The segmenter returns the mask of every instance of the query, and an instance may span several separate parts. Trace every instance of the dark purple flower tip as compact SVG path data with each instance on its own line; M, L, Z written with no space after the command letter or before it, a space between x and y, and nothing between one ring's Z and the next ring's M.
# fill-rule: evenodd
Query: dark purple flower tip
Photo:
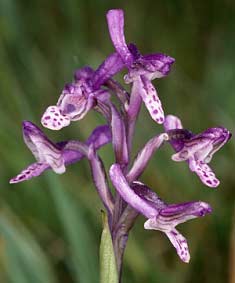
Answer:
M128 48L132 55L134 59L135 60L139 59L141 56L141 55L137 47L134 43L130 43L129 45L128 43Z
M86 66L82 68L75 71L74 76L75 82L81 80L81 79L85 79L86 80L91 79L94 74L94 70L90 67L88 66Z
M22 128L24 137L25 136L30 136L32 134L39 134L44 135L42 131L41 131L39 127L36 126L36 125L29 121L25 120L22 123Z

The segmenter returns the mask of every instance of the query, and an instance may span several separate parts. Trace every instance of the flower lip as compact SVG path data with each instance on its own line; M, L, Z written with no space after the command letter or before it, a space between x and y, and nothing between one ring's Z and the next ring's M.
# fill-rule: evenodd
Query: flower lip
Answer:
M54 130L59 130L64 127L68 126L70 123L70 119L67 115L63 115L61 112L61 110L58 106L54 105L53 106L49 106L44 113L41 119L41 122L44 127Z

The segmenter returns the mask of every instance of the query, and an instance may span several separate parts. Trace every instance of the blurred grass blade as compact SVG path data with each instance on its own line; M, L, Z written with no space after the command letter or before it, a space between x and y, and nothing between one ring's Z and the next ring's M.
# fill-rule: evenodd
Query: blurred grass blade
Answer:
M92 237L92 231L86 221L86 218L82 209L82 206L79 207L76 201L69 191L63 188L61 184L58 180L58 176L52 173L50 173L48 180L50 185L50 189L57 211L59 217L65 233L68 242L71 255L71 261L72 271L74 275L76 282L83 283L98 282L98 265L97 252L95 248L94 241Z
M27 231L23 225L18 222L7 210L7 212L3 211L5 212L1 212L0 221L0 228L1 240L3 243L3 248L0 257L4 263L3 267L11 283L46 283L44 282L52 283L56 283L55 278L47 259L36 242L32 235Z
M103 211L103 229L101 237L100 250L100 283L118 283L118 276L115 257L113 247L112 240L109 228L108 221L106 214Z

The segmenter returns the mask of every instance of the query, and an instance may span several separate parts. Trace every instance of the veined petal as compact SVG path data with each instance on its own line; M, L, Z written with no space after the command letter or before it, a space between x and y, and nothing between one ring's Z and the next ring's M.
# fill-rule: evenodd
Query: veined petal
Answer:
M137 80L132 83L134 84L138 84L137 87L139 87L139 91L142 98L153 120L157 122L158 124L162 124L164 121L164 113L163 111L161 102L157 94L156 90L152 84L148 79L143 76L142 76L137 79Z
M158 213L157 209L155 208L153 204L149 203L146 199L138 195L129 185L121 169L119 164L113 164L110 169L109 174L110 172L110 177L113 184L116 189L121 196L128 204L148 218L151 218L157 215Z
M147 220L145 224L145 228L147 229L151 229L163 231L163 232L170 231L175 227L180 224L185 222L191 219L204 216L212 211L211 207L207 203L199 201L200 202L191 202L176 204L167 205L160 210L158 215L154 218Z
M172 204L168 205L162 209L159 213L158 217L159 225L161 225L161 223L165 223L167 227L170 221L171 223L171 227L174 227L191 219L204 216L208 213L211 213L212 210L209 204L206 203L201 201L197 201L199 202L189 202L177 204Z
M28 121L24 121L23 124L23 136L26 143L26 144L34 155L35 157L39 163L45 163L49 165L56 173L61 174L65 172L64 160L60 149L48 139L45 135L37 126L32 123Z
M194 155L198 155L194 157L196 160L200 160L202 157L200 156L200 152L205 152L205 154L208 153L212 150L212 146L208 140L206 139L201 139L197 141L196 139L192 138L193 139L184 142L184 147L180 151L173 155L172 156L172 160L173 160L178 162L187 160L193 156ZM198 158L195 157L199 156L198 157ZM204 158L204 153L203 156Z
M124 14L123 10L119 9L112 9L114 10L109 10L106 16L110 35L111 39L116 50L121 57L124 63L128 64L129 66L133 61L133 57L127 46L125 39L124 32Z

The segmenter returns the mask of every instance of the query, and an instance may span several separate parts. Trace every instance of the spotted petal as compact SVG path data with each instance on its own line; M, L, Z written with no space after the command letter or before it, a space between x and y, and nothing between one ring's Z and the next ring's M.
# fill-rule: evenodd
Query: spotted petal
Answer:
M188 246L187 241L183 235L177 230L176 229L172 229L171 231L165 233L176 250L178 255L183 262L188 263L190 260L190 255Z
M220 183L220 182L216 177L214 173L210 167L206 164L202 162L198 162L195 167L194 169L195 173L199 176L200 180L206 185L213 188L218 186Z
M217 187L220 183L211 168L207 165L211 160L215 152L222 148L228 141L231 137L231 133L227 129L223 127L218 127L210 128L201 133L196 135L185 129L182 129L182 125L180 119L172 115L168 115L165 120L164 127L167 132L169 139L169 141L176 152L171 158L175 161L186 161L189 165L190 170L196 173L204 184L210 187Z
M197 217L201 217L211 212L211 207L207 203L198 201L200 202L193 202L183 203L179 204L167 205L160 210L157 216L147 220L144 225L145 229L159 230L165 233L175 248L181 260L185 262L189 262L190 256L186 239L175 229L175 225L176 226L189 220Z
M11 179L10 181L11 185L12 183L16 183L28 180L34 177L40 176L43 171L45 171L48 167L49 169L49 165L44 163L34 163L30 165L20 173L16 176Z
M143 76L142 76L137 79L137 80L133 82L133 84L137 84L138 89L139 87L139 92L151 116L153 120L160 124L164 123L164 113L162 107L162 105L155 88L151 82Z
M68 126L70 123L70 118L66 115L61 114L61 112L58 106L49 106L46 110L41 119L41 122L43 126L52 130L59 130L64 127Z

